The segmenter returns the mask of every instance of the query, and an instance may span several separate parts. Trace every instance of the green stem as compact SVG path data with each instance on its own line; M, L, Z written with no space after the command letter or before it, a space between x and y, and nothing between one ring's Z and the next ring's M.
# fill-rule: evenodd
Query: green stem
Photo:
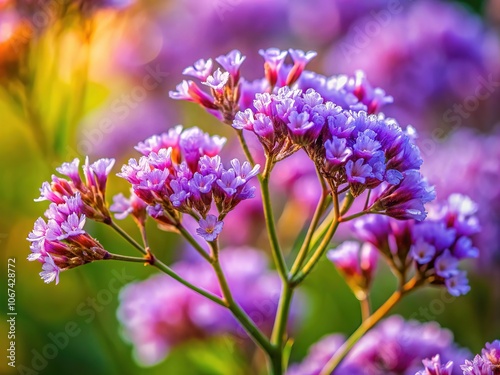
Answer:
M417 279L415 277L409 281L401 288L394 292L385 303L364 321L359 327L336 352L335 354L327 363L323 368L319 375L330 375L338 366L357 342L379 321L399 302L405 294L414 289L418 284Z
M288 282L287 272L287 267L280 247L275 224L269 189L269 175L265 174L260 180L265 220L274 261L276 265L279 274L284 284ZM266 171L268 162L266 161Z
M218 279L224 300L228 308L250 336L266 353L270 357L275 353L275 349L270 342L241 307L234 298L231 292L218 258L218 247L217 240L209 244L211 244L213 251L214 257L212 265Z
M365 211L362 211L355 214L345 217L341 217L339 221L342 222L346 222L362 216L370 212Z
M371 313L371 307L369 293L365 291L362 298L358 298L360 303L362 320L363 322L367 320L370 317Z
M332 192L334 206L332 211L334 212L334 218L330 223L328 228L321 242L317 248L301 270L292 278L291 285L293 287L295 287L303 281L304 279L311 271L324 254L339 224L340 211L337 192Z
M185 228L182 224L178 224L176 227L182 235L194 248L203 258L209 262L213 262L209 254L203 248L194 238Z
M291 275L295 275L302 265L307 256L314 233L317 227L322 214L324 210L323 206L325 202L327 195L323 194L319 201L313 216L312 220L300 249L290 271Z
M126 232L117 224L113 221L112 221L108 224L118 233L134 247L144 254L147 254L146 250L136 241Z
M179 275L169 267L165 264L156 258L151 259L151 264L171 277L187 287L195 292L224 307L228 307L227 303L219 297L190 283Z
M304 266L301 271L298 272L296 276L292 279L291 283L292 287L295 287L301 283L304 279L312 270L324 254L339 224L339 221L335 219L331 224L325 236L319 246Z
M149 247L147 236L146 229L145 225L138 223L139 228L141 235L145 250L146 249L150 248Z
M117 254L109 253L110 258L105 258L107 259L123 261L131 262L148 263L149 261L148 259L144 258L128 256Z
M252 166L255 166L255 162L253 157L249 149L245 139L244 140L243 131L241 130L237 130L236 133L241 146L246 157Z
M273 331L271 335L271 342L277 349L279 353L279 362L282 363L283 361L282 355L283 349L283 342L285 338L286 334L286 328L290 309L290 305L292 301L293 294L293 290L288 283L283 283L280 299L278 306L278 310L276 313L276 318L274 322Z

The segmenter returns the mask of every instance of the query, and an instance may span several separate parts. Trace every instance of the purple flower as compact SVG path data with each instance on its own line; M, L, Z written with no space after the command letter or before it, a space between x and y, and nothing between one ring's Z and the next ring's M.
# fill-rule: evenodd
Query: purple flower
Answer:
M132 188L128 199L121 193L113 197L113 203L110 207L110 211L115 213L115 217L120 220L125 219L130 213L134 219L139 222L139 224L143 226L145 224L146 216L146 210L147 204L134 193Z
M272 120L269 116L262 114L257 114L255 119L253 123L253 129L252 129L255 133L270 150L274 144L275 136L275 132Z
M338 138L333 135L332 139L327 140L324 145L325 149L325 157L327 162L332 168L336 168L341 165L345 164L348 159L353 153L352 149L347 147L347 139L343 138Z
M86 219L84 215L79 216L77 213L70 214L65 222L61 223L61 230L65 233L63 237L59 237L58 240L62 240L64 239L73 237L82 234L86 234L83 228L85 224Z
M356 237L363 241L368 242L375 246L379 250L386 253L391 253L389 246L389 242L394 242L388 239L391 238L393 234L393 230L391 227L391 222L388 217L380 215L368 215L354 221L352 226Z
M496 366L500 366L500 340L496 340L490 343L486 343L484 349L482 349L482 356L488 359L492 364Z
M255 122L254 115L252 111L252 110L247 108L246 110L238 112L235 117L234 121L232 125L235 129L241 130L243 129L252 131L254 127L254 120Z
M491 343L486 343L484 349L482 349L481 355L476 355L472 361L466 360L464 365L461 366L464 375L493 375L497 374L500 367L500 340L496 340Z
M276 48L270 48L266 50L259 50L259 54L264 58L265 62L264 66L265 72L265 76L271 87L275 85L278 79L278 74L281 67L282 66L287 55L287 51L282 51Z
M86 175L87 179L87 185L91 186L95 185L104 195L107 179L110 172L115 162L115 159L99 159L88 167L88 158L86 158L86 163L84 166L84 171Z
M54 261L50 255L46 255L43 259L42 272L40 272L40 276L45 283L50 283L54 281L55 281L56 286L59 282L59 275L61 271L58 266L55 265Z
M173 206L183 211L188 211L188 206L189 204L187 200L191 195L188 182L186 179L182 179L178 180L174 180L170 182L170 187L174 193L169 198Z
M203 217L209 212L214 201L220 214L226 215L232 209L242 200L251 198L253 190L245 184L258 173L259 165L252 168L248 162L241 164L236 158L230 162L233 168L225 169L218 154L227 140L223 137L211 136L196 127L187 129L177 126L172 130L159 136L154 136L139 144L136 148L145 155L138 160L130 159L128 164L122 167L122 172L117 175L132 183L132 190L139 199L149 206L155 207L159 204L165 211L158 215L155 209L151 209L155 214L150 216L164 225L168 221L170 226L181 219L180 213L192 214L196 212ZM145 220L143 207L138 206L136 219ZM121 201L121 207L114 206L113 210L130 210L123 207L128 203Z
M464 365L461 365L461 369L463 370L463 375L495 375L490 362L482 356L476 355L472 361L466 360Z
M199 228L196 230L197 234L204 238L207 241L214 241L218 237L222 230L224 225L223 221L219 221L215 215L207 215L206 219L200 219L199 224Z
M212 184L217 178L214 174L203 175L197 172L193 176L193 178L189 181L189 185L191 189L191 192L195 192L203 194L207 194L211 192Z
M63 163L61 167L56 168L56 171L60 173L69 177L75 186L76 187L80 187L80 186L82 182L80 177L79 170L78 171L80 160L76 158L70 163Z
M357 275L361 274L359 262L360 245L358 242L350 241L346 241L333 250L330 250L327 254L327 258L337 266L344 273L349 276Z
M422 264L426 264L430 262L434 257L436 253L436 248L431 244L422 240L417 240L412 246L410 251L410 255L415 259L417 263Z
M359 159L354 162L351 160L347 161L345 168L348 181L351 183L357 183L364 184L367 178L372 175L372 168L369 164L364 164L364 159Z
M422 177L418 171L414 170L409 170L403 174L403 179L397 186L391 185L381 191L370 208L375 211L383 211L390 216L400 219L413 219L421 221L426 217L426 213L424 204L432 201L435 197L435 192Z
M201 81L205 81L212 72L213 62L211 59L206 60L200 59L194 63L192 67L185 68L182 74L192 76L197 78L201 80Z
M418 372L414 375L452 375L453 363L452 361L449 361L445 364L441 364L441 360L439 354L438 354L430 359L424 359L422 362L425 369Z
M236 194L238 188L246 182L239 176L237 176L234 170L231 169L222 173L221 178L216 181L219 187L223 190L224 194L230 197Z
M445 279L445 284L449 293L454 296L458 297L458 296L467 294L471 289L468 283L468 279L467 279L465 271L458 271L450 277Z
M239 73L241 65L245 61L246 57L242 55L240 51L236 50L233 50L226 55L222 55L215 59L229 74L232 78L235 83L239 81Z
M299 144L303 145L307 145L316 140L322 128L323 123L319 125L310 120L310 116L308 112L303 112L299 114L297 111L292 111L288 118L289 122L287 124L292 139Z
M457 268L458 264L458 259L452 256L449 250L446 249L436 260L434 266L436 270L436 274L444 278L448 278L452 276L458 272Z
M290 71L286 80L286 85L291 85L297 81L304 70L307 63L314 58L318 54L314 51L310 51L306 53L304 51L300 50L289 49L289 53L293 60L294 64Z
M224 73L219 69L217 69L213 74L207 77L206 81L202 82L203 85L205 85L218 92L222 92L222 91L224 87L227 83L229 78L229 72L224 72Z
M169 91L169 97L176 100L185 100L194 102L208 109L214 110L218 108L214 103L212 98L206 93L202 91L198 85L192 81L184 81L175 87L177 91ZM207 79L207 85L212 84L208 81L215 83L215 78L210 75Z
M500 154L496 145L500 140L500 133L496 131L487 135L481 135L475 132L463 129L455 132L435 149L432 155L423 166L423 172L435 186L441 201L454 195L459 200L461 195L467 195L476 202L475 206L469 203L459 204L454 203L447 216L453 224L455 230L464 233L466 237L471 236L477 246L481 251L481 256L477 261L477 265L481 266L482 271L492 270L498 267L498 259L500 259L500 234L498 227L500 220ZM462 247L465 243L461 242L454 255L460 259L463 253ZM476 207L480 207L476 214L470 215ZM474 248L469 252L472 258L476 252ZM458 151L460 150L458 157L449 157ZM476 234L481 228L480 235Z

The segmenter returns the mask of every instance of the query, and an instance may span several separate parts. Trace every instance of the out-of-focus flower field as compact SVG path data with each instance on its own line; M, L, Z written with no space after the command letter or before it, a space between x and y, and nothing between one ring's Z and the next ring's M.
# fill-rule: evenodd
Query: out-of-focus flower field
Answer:
M121 166L139 155L133 147L151 135L163 133L179 124L228 137L224 153L239 150L234 132L197 106L168 97L183 78L182 71L200 58L216 57L237 48L247 57L242 68L245 78L254 79L263 75L263 60L257 51L271 47L318 51L318 56L307 66L325 75L365 71L369 81L395 99L383 112L416 129L423 162L422 172L436 188L438 200L446 200L451 193L467 194L477 203L481 232L472 239L480 254L478 259L465 262L472 291L458 298L449 295L444 288L427 288L410 295L390 313L423 322L434 321L453 332L455 343L475 353L500 335L500 5L499 1L376 0L191 0L177 1L127 0L0 0L0 244L2 284L0 290L1 374L107 374L240 375L261 372L264 358L223 313L183 294L171 279L160 288L151 277L157 270L135 263L96 262L64 273L60 285L46 284L39 278L40 263L27 261L30 245L26 239L35 221L47 207L35 202L41 186L62 163L78 158L116 158L106 194L110 204L115 194L128 192L127 182L116 176ZM302 362L312 345L332 332L347 335L356 330L360 317L358 302L330 260L324 258L303 285L292 305L290 328L295 338L290 364ZM271 257L265 236L262 211L252 202L245 202L225 221L226 243L236 251L225 260L242 305L253 311L264 327L276 309L279 280L266 269ZM295 155L281 164L274 181L277 226L285 248L290 247L316 205L318 190L315 170L305 167L300 155ZM194 253L173 234L155 230L156 223L150 220L149 243L160 259L186 272L194 281L203 279L205 268L189 266ZM10 349L6 261L15 257L15 334L16 368L11 368L5 354ZM89 221L85 227L105 248L134 256L134 248L106 227ZM373 305L383 304L395 286L394 276L380 261L371 296ZM136 226L128 218L119 224L140 239ZM148 296L131 283L149 279L143 287L155 292ZM338 242L353 237L350 229L339 232ZM192 306L196 305L196 318L181 315ZM252 272L238 268L241 261L251 264ZM384 326L403 324L395 317ZM156 342L148 335L168 338ZM146 307L156 298L155 310Z

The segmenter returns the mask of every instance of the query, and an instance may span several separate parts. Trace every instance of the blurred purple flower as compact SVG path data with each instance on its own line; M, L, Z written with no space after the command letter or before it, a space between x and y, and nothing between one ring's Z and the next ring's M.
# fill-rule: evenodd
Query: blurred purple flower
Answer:
M472 131L464 129L456 132L444 141L437 143L429 152L423 167L423 172L432 184L435 184L438 196L441 200L454 192L465 194L471 197L475 204L462 200L462 208L455 203L450 209L449 215L451 220L462 217L453 227L463 237L473 236L474 242L481 250L481 256L478 263L485 269L497 269L500 265L500 234L498 227L500 220L500 153L497 145L500 140L500 134L498 130L488 135L481 135ZM477 250L466 239L461 239L458 244L457 257L477 254ZM477 233L479 226L477 220L481 223L481 235L473 235L469 230ZM475 215L475 207L481 207ZM458 157L449 157L456 154ZM464 224L463 228L460 223Z
M494 97L494 86L483 84L488 81L495 83L500 72L500 47L499 38L482 23L481 19L458 4L442 1L426 0L417 2L402 2L394 13L390 11L390 5L384 10L386 14L369 13L357 23L338 44L332 46L330 58L325 59L325 68L329 74L340 72L352 73L357 69L363 69L376 84L381 86L395 98L395 105L387 110L386 114L396 117L402 121L417 125L420 132L431 131L433 124L444 119L447 126L462 123L465 118L468 124L475 126L489 126L494 119L498 117L498 110L494 105L495 100L485 100ZM481 106L481 110L467 111L465 117L455 110L460 104L464 112L465 99L472 97ZM486 91L486 99L479 100L478 88L482 92ZM335 67L333 72L329 66ZM376 27L377 32L372 31Z
M415 375L452 375L453 363L452 361L448 361L447 363L443 364L441 362L440 355L438 354L430 359L425 359L422 361L424 365L425 369L416 373Z
M166 275L156 275L144 281L128 285L122 291L120 297L121 301L118 311L119 319L124 327L127 338L133 343L136 355L143 364L152 365L162 360L174 346L195 338L201 339L220 334L231 334L243 339L247 339L246 334L227 310L193 292ZM276 272L268 270L268 264L265 254L253 248L224 248L220 253L221 264L236 300L260 328L267 332L271 330L279 299L280 281ZM187 261L174 264L172 268L186 279L211 292L220 295L217 279L209 264Z
M442 328L436 323L422 323L415 321L406 321L398 316L392 316L382 321L373 329L366 334L354 347L335 372L335 374L346 375L350 374L361 375L414 375L421 368L422 360L439 354L441 359L446 362L451 360L456 363L461 363L471 354L466 350L460 349L453 343L453 336L451 332ZM301 364L291 366L287 375L317 375L322 368L341 346L344 340L342 335L329 335L322 339L312 347L308 355ZM455 375L462 375L460 369L456 366L450 374Z

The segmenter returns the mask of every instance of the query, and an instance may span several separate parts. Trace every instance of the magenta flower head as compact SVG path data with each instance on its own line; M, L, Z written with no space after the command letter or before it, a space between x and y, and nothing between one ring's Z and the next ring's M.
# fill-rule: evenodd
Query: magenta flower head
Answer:
M424 366L424 370L419 371L414 375L452 375L453 363L452 361L449 361L445 364L441 364L441 360L439 354L438 354L430 359L424 359L422 362Z
M241 201L253 197L254 188L248 185L249 180L258 174L259 166L251 168L248 162L240 163L237 159L231 161L232 168L224 169L219 153L226 141L224 137L211 136L196 127L185 129L177 126L174 132L152 137L135 147L144 154L139 160L131 159L118 175L131 183L134 194L147 205L146 212L153 213L152 217L163 225L174 226L180 222L182 213L200 216L205 219L213 204L217 207L220 217L224 217L230 211Z
M377 249L368 243L362 245L358 242L350 241L346 241L340 245L335 249L329 251L327 254L328 259L333 262L346 279L347 282L353 290L357 297L363 297L358 294L366 295L371 285L376 269L378 257Z
M30 248L32 253L28 256L28 260L42 262L41 278L47 283L54 282L59 283L59 272L98 260L107 259L111 256L101 245L84 230L86 218L83 213L84 207L79 191L73 196L65 199L65 203L51 203L50 209L45 212L47 223L42 217L36 220L33 230L29 234L27 239L31 242Z
M85 182L82 181L78 170L79 160L75 159L70 163L65 163L60 167L55 169L60 173L70 178L68 180L52 175L52 183L44 182L40 190L41 196L34 201L48 200L56 204L60 204L65 203L65 199L73 196L78 192L82 202L82 212L90 219L107 223L111 222L111 217L108 209L106 205L105 194L108 176L114 164L114 159L100 159L90 165L87 157L83 169L85 177Z

